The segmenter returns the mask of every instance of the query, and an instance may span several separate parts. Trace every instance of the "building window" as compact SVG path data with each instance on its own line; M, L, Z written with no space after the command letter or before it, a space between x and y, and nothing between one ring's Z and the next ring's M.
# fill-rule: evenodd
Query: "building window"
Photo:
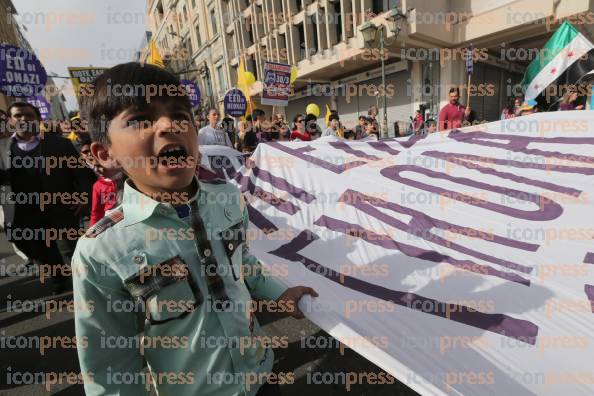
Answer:
M392 9L401 7L401 0L373 0L372 7L371 11L375 14L378 15L382 13L386 12Z
M341 6L340 2L333 3L334 5L334 19L335 23L337 40L342 42L342 21Z
M197 45L197 49L199 49L202 45L201 37L200 32L199 26L197 26L196 29Z
M191 5L192 3L192 8L195 8L196 6L196 1L194 0L192 0Z
M319 50L318 41L318 35L317 26L318 28L317 19L317 14L315 14L310 16L310 24L313 36L313 54L317 54Z
M226 91L226 80L224 74L223 65L221 65L217 67L217 75L219 82L220 87L220 91Z
M249 42L248 48L249 47L255 43L254 34L251 18L247 18L249 19L245 19L245 25L248 32Z
M217 35L218 33L218 28L216 18L216 11L213 7L210 11L210 18L212 26L213 36Z
M303 23L301 23L297 25L297 29L298 33L300 47L302 50L300 54L299 53L299 57L298 61L305 58L305 36L304 27Z

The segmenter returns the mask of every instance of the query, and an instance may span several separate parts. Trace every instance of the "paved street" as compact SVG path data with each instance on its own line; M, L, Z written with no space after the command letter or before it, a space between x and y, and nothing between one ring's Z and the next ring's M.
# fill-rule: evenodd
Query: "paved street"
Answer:
M276 360L275 370L279 372L295 371L295 383L291 386L282 386L283 396L302 395L305 391L310 395L376 395L380 396L397 395L412 395L416 394L402 384L386 385L353 385L348 392L344 384L313 385L309 379L317 372L324 373L359 372L382 372L379 368L349 349L344 350L343 356L338 348L319 349L301 348L301 338L313 335L328 339L329 335L307 320L297 320L290 318L279 318L273 314L260 315L260 320L266 333L271 336L289 335L289 347L275 350ZM15 336L31 337L36 336L74 336L73 314L69 312L44 313L42 307L51 301L51 286L47 283L41 284L38 277L33 275L26 276L22 258L16 255L2 233L0 233L0 328L2 337ZM60 373L75 373L79 371L76 350L72 348L58 348L44 350L43 356L35 344L26 348L12 349L2 347L2 353L0 357L0 395L84 395L82 385L57 384L50 387L49 391L41 384L28 385L10 384L8 374L20 372L43 373L55 372ZM27 312L7 312L8 303L18 304L18 300L23 301ZM68 293L60 296L60 301L63 305L72 300L72 294ZM29 304L26 300L34 302Z

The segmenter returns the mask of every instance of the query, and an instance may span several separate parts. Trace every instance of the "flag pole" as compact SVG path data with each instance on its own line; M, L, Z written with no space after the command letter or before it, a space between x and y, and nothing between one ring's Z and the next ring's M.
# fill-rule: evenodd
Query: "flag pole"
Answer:
M474 51L474 47L472 43L471 42L468 48L467 47L466 60L466 69L468 77L467 88L467 98L466 105L468 109L470 106L470 99L471 81L471 77L473 73L474 65L474 56L473 58Z

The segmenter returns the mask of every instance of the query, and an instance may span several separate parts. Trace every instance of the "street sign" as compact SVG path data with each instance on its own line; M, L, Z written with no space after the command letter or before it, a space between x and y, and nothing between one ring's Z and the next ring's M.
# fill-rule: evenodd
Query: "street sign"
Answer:
M291 85L291 66L284 64L270 62L266 62L264 66L264 79L261 103L265 105L279 106L284 107L288 106L288 102Z
M232 117L240 117L244 115L247 109L247 100L245 96L242 91L236 88L234 88L226 93L224 100L224 104L225 112Z
M199 106L201 102L201 92L198 86L194 81L190 80L181 80L180 82L182 86L184 86L188 94L192 108Z
M37 96L26 98L26 101L39 109L43 121L50 119L51 110L51 106L44 96L38 94Z
M47 74L43 66L37 57L29 51L18 47L6 44L0 44L0 90L8 96L17 97L30 97L41 94L47 81Z

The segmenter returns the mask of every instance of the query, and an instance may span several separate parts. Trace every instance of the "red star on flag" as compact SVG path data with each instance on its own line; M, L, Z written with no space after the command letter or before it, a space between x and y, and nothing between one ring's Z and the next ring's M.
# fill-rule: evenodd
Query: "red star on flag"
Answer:
M552 74L555 74L557 71L556 67L555 69L554 67L551 71Z
M569 51L567 54L567 57L571 57L575 54L574 53L573 51Z

